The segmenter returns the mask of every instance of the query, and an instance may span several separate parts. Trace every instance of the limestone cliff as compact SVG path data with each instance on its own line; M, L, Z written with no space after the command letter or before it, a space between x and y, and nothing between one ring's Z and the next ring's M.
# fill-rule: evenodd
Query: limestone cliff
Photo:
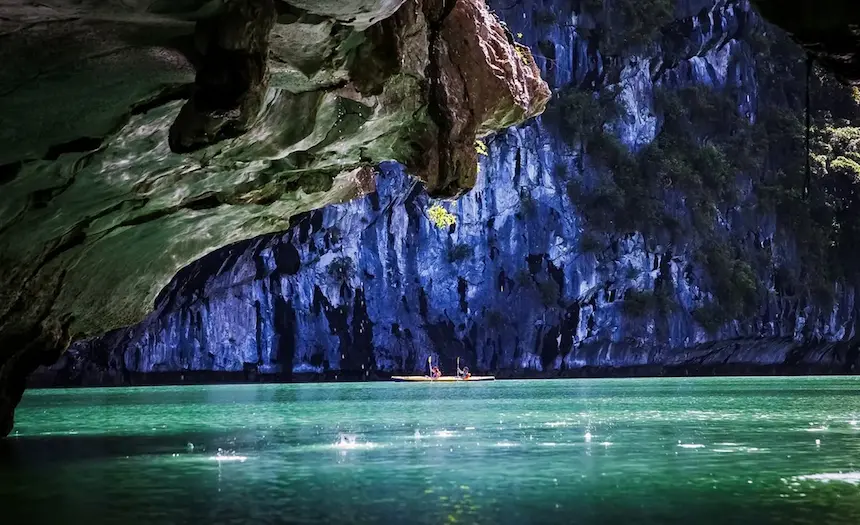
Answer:
M805 54L782 32L764 23L745 1L665 1L601 3L531 0L492 3L517 39L530 46L556 94L543 117L487 139L489 156L482 157L476 188L454 202L436 202L396 164L383 164L377 177L377 191L357 201L306 214L286 233L234 245L185 268L162 294L157 312L139 326L78 344L53 369L41 371L41 384L91 384L170 380L250 379L267 375L284 380L304 374L351 378L422 371L428 355L437 356L449 371L458 356L474 370L508 376L655 373L853 371L857 362L854 246L858 246L856 186L860 169L860 99L819 70L808 70ZM456 226L439 230L425 212L434 203L443 205L458 218ZM811 156L805 154L808 89Z

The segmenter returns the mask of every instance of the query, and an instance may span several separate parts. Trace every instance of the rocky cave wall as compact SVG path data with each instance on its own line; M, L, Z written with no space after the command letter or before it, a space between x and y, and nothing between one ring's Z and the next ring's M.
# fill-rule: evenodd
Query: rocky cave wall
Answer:
M389 158L404 163L435 195L455 195L474 185L475 138L541 113L550 94L527 47L518 45L480 0L336 0L124 1L14 0L0 4L0 269L0 436L7 434L27 376L38 364L54 362L72 338L91 336L141 321L152 309L157 294L181 267L226 244L287 228L290 216L371 192L370 167Z
M395 163L379 166L375 194L299 217L288 232L234 245L184 268L160 297L157 312L140 325L76 344L53 368L41 370L35 384L108 384L152 380L155 372L171 378L251 378L263 375L287 379L303 374L350 378L423 371L431 354L449 371L459 356L474 370L514 376L603 373L623 368L657 373L719 371L853 371L857 362L855 276L843 263L851 259L854 176L835 165L834 137L858 122L856 95L817 69L807 74L806 56L782 32L764 23L745 0L610 2L525 0L490 3L517 39L531 47L555 95L545 116L487 139L488 156L481 158L475 189L453 202L436 202ZM426 214L431 204L441 204L456 216L456 226L439 229ZM804 128L807 81L815 162L807 171ZM855 138L847 138L845 159L857 154ZM847 226L832 238L837 219ZM827 181L848 181L834 190Z

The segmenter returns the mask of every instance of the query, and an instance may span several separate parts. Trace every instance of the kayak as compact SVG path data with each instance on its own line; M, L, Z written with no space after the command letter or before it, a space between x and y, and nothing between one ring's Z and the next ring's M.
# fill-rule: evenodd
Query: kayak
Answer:
M392 376L391 379L396 382L452 382L475 381L491 381L495 380L495 376L470 376L467 378L460 376L442 376L435 378L429 376ZM468 367L460 370L460 357L456 357L457 374L467 374L469 371ZM432 356L428 356L428 370L432 374L434 370L432 363ZM436 366L436 372L441 373Z
M438 378L432 378L428 376L392 376L391 380L398 382L459 382L482 381L490 381L495 380L495 376L470 376L468 379L454 376L442 376Z

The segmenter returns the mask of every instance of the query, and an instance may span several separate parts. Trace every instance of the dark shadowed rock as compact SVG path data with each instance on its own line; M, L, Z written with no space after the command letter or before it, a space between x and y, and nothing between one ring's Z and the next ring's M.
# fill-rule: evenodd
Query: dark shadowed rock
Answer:
M853 0L800 0L789 3L779 0L752 0L752 2L768 20L788 33L827 68L852 84L860 84L860 6Z

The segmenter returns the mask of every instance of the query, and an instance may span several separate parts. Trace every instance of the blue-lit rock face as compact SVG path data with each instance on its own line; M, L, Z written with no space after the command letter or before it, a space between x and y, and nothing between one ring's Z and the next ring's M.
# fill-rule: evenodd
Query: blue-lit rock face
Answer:
M799 371L853 371L859 357L854 340L857 315L852 280L843 273L812 289L813 274L829 275L807 257L809 238L802 237L783 201L769 205L775 183L765 173L779 172L781 159L798 156L795 149L780 150L778 126L765 147L743 139L744 152L725 147L735 132L719 135L700 112L683 106L680 120L698 149L721 143L716 161L675 170L663 160L680 154L665 144L659 149L658 192L642 201L638 186L622 185L623 203L605 192L607 177L620 181L621 164L578 133L567 94L611 95L619 111L597 124L597 135L616 139L642 172L650 174L647 153L669 133L665 95L695 88L731 101L732 115L745 126L765 126L763 104L795 114L803 100L779 84L779 74L805 77L804 57L785 37L766 27L745 1L680 0L658 31L642 28L607 44L607 30L617 13L588 12L583 2L525 0L493 3L515 37L531 47L556 95L544 117L486 140L490 155L481 158L476 188L454 202L438 202L457 217L456 227L438 229L426 215L434 201L394 163L379 166L375 195L301 216L289 232L227 247L184 269L161 295L156 312L141 325L75 344L53 368L40 370L34 380L44 383L120 383L144 374L167 372L181 377L204 373L266 375L288 378L307 373L349 378L423 372L431 355L449 372L458 357L474 371L491 371L501 376L609 373L608 369L638 368L650 372L752 371L764 365ZM709 189L709 172L743 157L753 163L748 170L734 169L727 175L731 196ZM690 185L688 175L698 169L705 183ZM638 228L654 214L663 222Z

